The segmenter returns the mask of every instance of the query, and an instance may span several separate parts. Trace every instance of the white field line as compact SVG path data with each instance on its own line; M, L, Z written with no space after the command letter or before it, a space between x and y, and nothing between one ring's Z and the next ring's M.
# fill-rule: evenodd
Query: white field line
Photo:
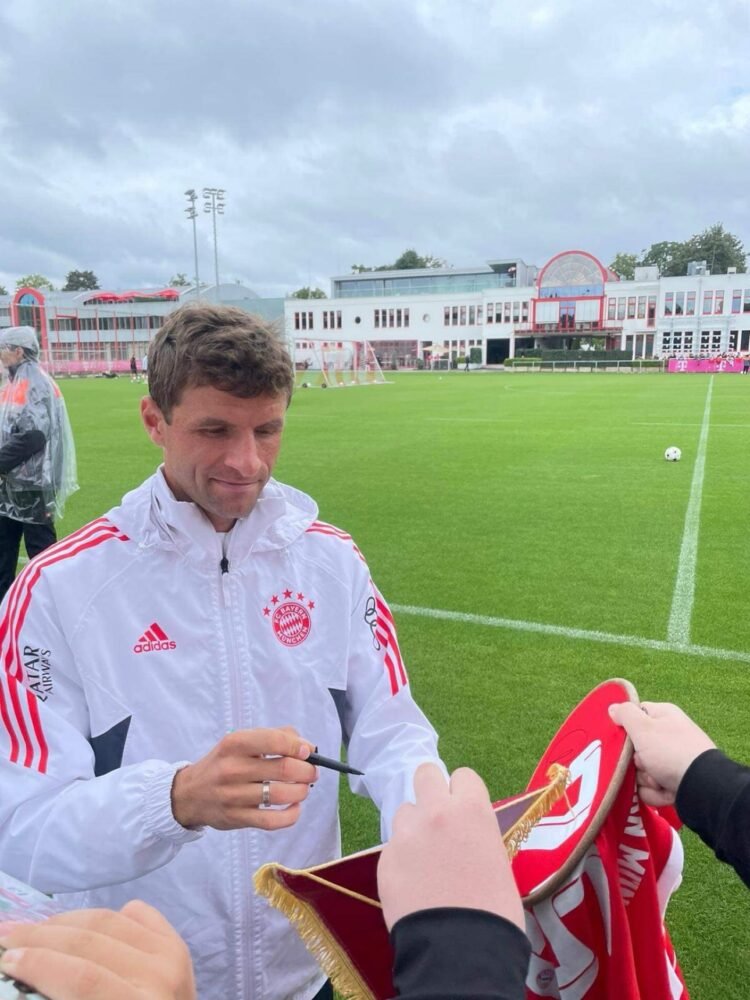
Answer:
M559 636L564 638L671 653L676 653L699 657L750 663L750 653L726 649L695 645L688 642L656 640L638 636L613 634L605 632L540 623L406 605L390 604L393 611L403 614L511 630Z
M691 621L695 590L700 518L711 404L714 376L711 376L709 382L685 520L676 578L667 630L667 642L689 644Z

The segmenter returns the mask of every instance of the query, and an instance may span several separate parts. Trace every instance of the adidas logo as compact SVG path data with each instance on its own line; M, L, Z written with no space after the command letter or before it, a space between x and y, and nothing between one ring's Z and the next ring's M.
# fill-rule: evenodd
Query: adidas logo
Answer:
M139 639L133 648L134 653L140 653L163 650L174 650L176 647L176 642L170 640L166 634L155 621L150 625Z

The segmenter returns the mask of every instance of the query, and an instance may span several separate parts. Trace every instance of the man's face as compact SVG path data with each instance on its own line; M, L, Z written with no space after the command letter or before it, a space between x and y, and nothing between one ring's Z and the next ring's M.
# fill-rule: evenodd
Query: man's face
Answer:
M279 452L287 405L286 395L265 395L253 398L240 398L209 386L186 388L179 404L172 409L171 420L168 424L162 413L150 397L145 397L141 404L142 419L151 439L164 450L164 471L168 484L177 499L196 503L205 513L217 531L228 531L236 519L250 514L269 478Z
M10 346L0 347L0 363L6 368L19 364L23 356L23 351L21 348Z

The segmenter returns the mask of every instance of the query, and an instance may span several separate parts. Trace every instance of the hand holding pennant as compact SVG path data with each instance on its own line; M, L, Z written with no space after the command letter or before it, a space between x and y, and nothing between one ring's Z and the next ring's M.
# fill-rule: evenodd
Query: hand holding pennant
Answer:
M263 866L255 875L256 890L287 915L338 991L345 996L365 1000L384 1000L395 995L391 979L392 957L388 932L378 895L377 868L382 849L377 847L340 860L298 871L271 864ZM545 783L530 791L496 803L493 807L507 853L511 857L533 825L564 792L567 776L565 768L553 766Z

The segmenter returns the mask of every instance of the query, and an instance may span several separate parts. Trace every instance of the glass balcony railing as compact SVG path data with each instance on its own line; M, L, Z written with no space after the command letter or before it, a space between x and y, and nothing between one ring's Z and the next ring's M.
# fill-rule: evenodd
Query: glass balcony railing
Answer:
M448 276L423 276L411 278L379 278L358 279L334 282L333 293L334 298L384 297L388 296L467 293L479 292L489 289L515 287L515 279L507 276L492 273L487 275L467 276L462 275Z

